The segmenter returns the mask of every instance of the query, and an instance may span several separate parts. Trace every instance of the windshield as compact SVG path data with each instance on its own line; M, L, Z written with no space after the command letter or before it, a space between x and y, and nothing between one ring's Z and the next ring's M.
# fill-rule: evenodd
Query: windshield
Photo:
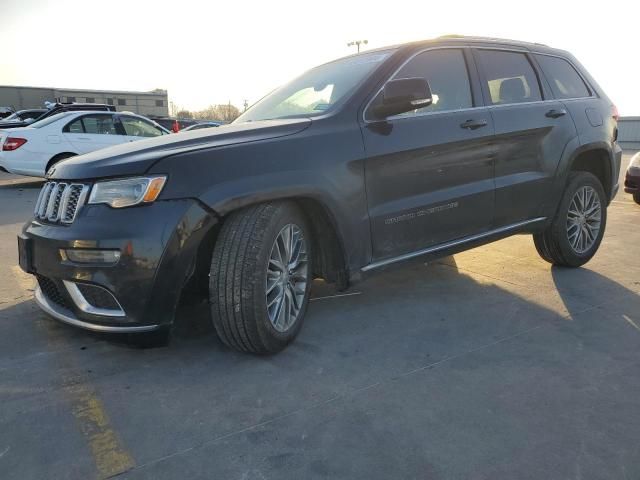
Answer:
M322 114L333 108L350 94L365 78L372 71L394 52L391 50L384 50L345 58L319 66L310 70L291 82L277 89L265 97L236 119L233 123L238 123L288 117L306 116L313 116Z

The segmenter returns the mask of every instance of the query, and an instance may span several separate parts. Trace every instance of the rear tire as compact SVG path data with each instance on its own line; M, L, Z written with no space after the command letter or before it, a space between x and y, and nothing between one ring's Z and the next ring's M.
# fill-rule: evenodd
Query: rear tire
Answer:
M556 214L551 224L545 231L533 235L534 243L538 252L543 259L555 265L569 267L579 267L591 259L598 249L605 231L607 214L606 208L607 202L604 190L598 178L588 172L578 171L570 174L566 188Z
M213 325L219 337L227 346L240 351L261 354L267 354L279 352L295 339L301 329L309 297L312 276L310 231L304 215L293 202L270 202L249 207L233 213L224 222L214 248L210 272L209 291Z
M633 196L634 201L638 204L640 204L640 193L634 193Z

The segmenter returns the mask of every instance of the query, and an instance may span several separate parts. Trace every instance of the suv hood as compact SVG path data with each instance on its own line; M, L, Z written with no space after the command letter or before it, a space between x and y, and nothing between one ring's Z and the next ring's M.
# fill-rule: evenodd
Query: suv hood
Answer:
M311 120L306 118L295 118L224 125L219 127L172 134L154 138L125 143L68 159L56 164L47 174L47 178L75 180L143 174L157 161L165 157L189 151L199 150L257 141L292 135L305 129L311 124Z

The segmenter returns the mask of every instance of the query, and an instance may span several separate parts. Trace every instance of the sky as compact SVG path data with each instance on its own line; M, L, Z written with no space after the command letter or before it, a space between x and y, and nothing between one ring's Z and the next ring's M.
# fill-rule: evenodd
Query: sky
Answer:
M11 85L147 91L157 88L168 89L169 101L180 107L196 111L212 104L231 102L240 108L246 99L251 104L273 89L313 66L355 52L347 43L354 40L368 39L367 49L450 34L479 35L538 42L571 51L586 67L617 106L622 115L640 115L640 31L638 19L640 2L629 0L590 1L586 0L527 0L388 1L332 0L309 2L301 0L244 1L152 0L111 0L104 2L85 0L0 0L0 85Z

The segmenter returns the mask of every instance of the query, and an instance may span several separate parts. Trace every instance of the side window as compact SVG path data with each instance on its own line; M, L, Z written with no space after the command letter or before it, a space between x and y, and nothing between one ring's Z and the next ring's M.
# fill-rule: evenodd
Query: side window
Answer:
M71 122L64 127L63 132L67 133L80 134L84 133L84 129L82 124L82 120L83 119L79 118Z
M84 129L84 133L89 134L93 134L118 135L115 124L114 119L112 115L86 115L81 118Z
M582 79L571 64L562 58L544 55L534 55L551 86L552 91L555 97L559 99L575 98L590 97L590 92Z
M429 50L419 54L412 59L395 74L393 79L421 77L426 78L429 83L434 101L431 105L402 114L402 116L410 116L420 114L424 112L435 112L471 108L473 104L470 83L466 64L462 50L456 49ZM380 94L373 103L383 100Z
M478 50L477 52L480 64L486 78L491 103L495 105L504 104L510 104L537 101L542 99L540 88L537 77L526 55L522 53L510 52L495 50Z
M154 137L162 135L164 132L155 126L139 118L126 116L121 116L120 119L125 131L125 134L129 136L146 137Z

